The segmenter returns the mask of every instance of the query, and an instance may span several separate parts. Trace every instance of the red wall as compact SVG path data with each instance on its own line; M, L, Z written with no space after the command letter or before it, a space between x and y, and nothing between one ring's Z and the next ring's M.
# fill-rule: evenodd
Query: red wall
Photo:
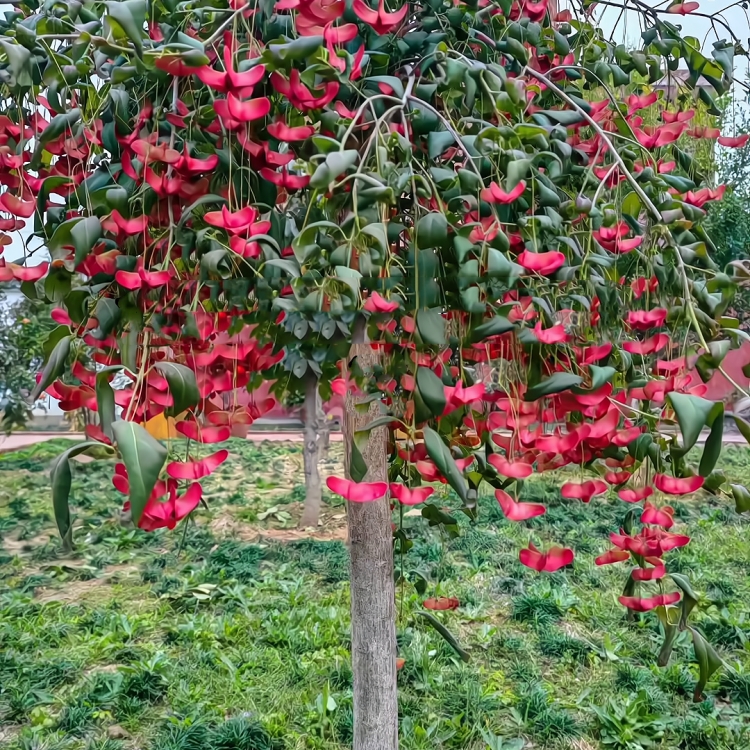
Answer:
M750 362L750 342L744 342L740 348L729 352L723 361L722 366L732 379L745 389L750 388L750 379L742 373L742 368ZM708 383L708 390L704 397L710 400L730 402L738 399L735 386L726 379L723 374L716 372Z
M746 389L750 389L750 379L742 373L742 368L750 362L750 342L744 342L740 348L729 352L723 362L723 367L731 377L741 386ZM717 372L708 383L708 389L704 397L710 400L726 402L731 407L731 403L737 399L736 388L722 374ZM254 403L262 403L265 399L270 398L270 386L269 382L264 382L257 390L250 394L243 390L237 393L237 401L242 404ZM301 407L286 407L277 401L274 407L263 414L263 418L302 418ZM340 422L343 414L343 397L334 394L331 400L324 404L325 413L332 416ZM701 383L698 374L694 372L693 377L695 384Z

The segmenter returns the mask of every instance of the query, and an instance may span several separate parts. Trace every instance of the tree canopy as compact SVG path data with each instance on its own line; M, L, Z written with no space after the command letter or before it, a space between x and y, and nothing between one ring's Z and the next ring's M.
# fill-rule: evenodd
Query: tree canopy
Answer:
M333 386L371 412L369 422L349 435L349 477L329 479L329 488L354 503L421 505L428 524L451 526L451 517L429 501L432 482L447 482L473 519L482 485L490 486L507 518L522 521L545 512L544 506L517 502L517 488L530 473L575 468L562 496L585 503L613 488L624 502L623 528L598 564L632 561L620 602L633 612L658 610L669 646L696 601L686 577L667 574L663 556L690 538L674 531L668 497L702 490L735 498L738 509L748 509L748 492L714 471L722 440L723 406L703 399L706 381L743 337L729 311L737 280L715 262L716 247L703 225L707 206L724 195L679 141L684 135L738 148L748 140L694 123L691 95L716 115L714 97L730 90L738 39L718 40L706 56L698 39L683 35L674 17L697 11L696 2L655 10L637 3L646 24L637 50L609 41L588 12L554 11L545 0L371 5L361 0L126 2L19 4L0 22L3 88L9 104L0 120L3 232L34 223L29 252L49 251L51 261L32 266L3 262L0 278L20 280L28 293L56 301L54 344L38 384L69 410L86 405L100 414L87 445L110 444L122 459L113 478L142 528L173 527L201 502L201 479L226 457L226 451L202 452L263 411L254 401L227 409L223 397L277 375L286 344L296 378L333 360L346 363ZM140 423L160 413L173 415L190 451L180 456L149 436ZM70 537L68 456L62 455L54 471L55 513L62 537ZM570 548L537 549L531 539L519 560L539 572L556 570L575 559ZM388 432L387 481L372 481L371 433ZM653 87L682 66L685 94L672 103ZM692 629L703 686L717 664L710 646ZM130 387L113 391L109 381L119 370L128 374ZM704 429L709 433L698 460L691 453ZM91 351L96 368L81 365L82 347Z

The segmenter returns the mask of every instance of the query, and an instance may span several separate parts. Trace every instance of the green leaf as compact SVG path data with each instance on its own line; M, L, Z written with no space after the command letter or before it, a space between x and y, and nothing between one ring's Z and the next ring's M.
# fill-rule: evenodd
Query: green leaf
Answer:
M70 328L65 325L60 325L51 330L42 344L42 349L45 363L48 361L54 349L60 340L65 337L70 335Z
M335 180L338 176L343 174L348 169L356 164L359 159L359 152L356 148L352 148L345 151L334 151L326 156L326 164L331 171L331 178Z
M94 216L90 216L76 222L70 231L70 238L75 249L75 264L77 265L83 261L91 252L95 244L102 237L102 229L100 220Z
M158 362L154 366L164 377L167 381L174 405L166 409L165 414L169 416L176 416L197 404L200 399L199 391L194 371L184 365L173 362Z
M694 692L694 702L701 702L703 690L708 680L723 664L723 662L713 647L697 629L693 628L688 628L692 634L696 660L699 667L699 679Z
M721 452L723 434L724 408L722 403L710 401L696 396L671 392L667 396L677 418L683 440L683 444L678 451L678 455L685 455L696 443L704 426L710 427L711 431L705 445L699 468L700 475L704 477L711 473Z
M351 479L355 482L363 482L368 472L368 468L361 451L357 444L357 440L353 440L351 444L350 461L349 471Z
M428 154L430 159L437 159L448 148L454 144L455 140L452 134L448 131L434 131L429 133L427 137L428 147Z
M84 219L77 217L63 222L56 227L52 235L47 242L47 248L54 258L57 253L65 248L74 247L72 235L72 229Z
M234 266L232 260L232 253L228 250L224 248L216 248L205 253L201 256L200 261L201 269L211 275L218 276L223 279L228 279L232 277Z
M126 368L134 375L137 371L137 351L139 332L137 328L131 323L130 328L121 335L118 339L118 348L120 352L122 364Z
M430 345L443 347L446 343L445 328L445 320L442 316L439 309L422 309L417 311L416 316L416 325L419 333L424 342Z
M0 39L0 44L5 52L8 60L8 67L13 79L11 86L22 88L33 86L31 59L31 51L27 49L19 44L13 42L7 39Z
M133 522L137 525L167 457L167 449L158 441L141 425L130 421L116 421L113 426L114 437L127 470L130 489L129 495Z
M315 35L315 36L300 37L289 42L269 44L266 51L272 63L276 65L287 60L304 60L308 58L322 46L323 42L323 37ZM262 59L266 57L266 53L263 54Z
M694 446L709 418L713 420L711 414L715 407L715 403L696 396L671 392L667 397L676 415L683 439L683 450L687 451Z
M750 425L747 421L735 414L732 416L739 431L748 443L750 444Z
M442 474L464 503L468 500L468 488L464 476L457 466L448 446L444 443L440 435L428 426L423 429L425 447L428 454Z
M310 186L316 189L325 187L344 173L357 162L359 155L358 150L352 149L343 151L335 151L328 154L324 162L318 165L310 180Z
M498 0L498 4L500 8L503 12L503 16L507 18L510 16L512 5L512 0Z
M528 388L524 396L524 400L529 401L533 401L539 398L555 394L579 386L582 382L582 377L569 373L559 372L554 374L550 377Z
M227 203L227 199L221 196L214 194L208 194L200 197L192 203L181 213L180 218L177 224L177 227L182 227L185 222L189 220L196 209L204 205L211 204L220 203L224 204Z
M56 115L51 119L50 123L41 133L38 137L39 146L42 147L48 143L55 140L80 120L81 116L81 109L75 108L67 112Z
M121 370L121 366L117 365L111 367L107 367L97 373L95 383L95 387L99 420L100 426L105 434L110 440L114 440L114 434L112 430L112 426L115 421L116 415L114 392L109 381L109 377L113 371Z
M33 402L37 400L42 392L63 374L65 367L65 363L70 352L72 337L71 335L66 335L58 340L53 349L43 369L41 377L31 394L30 401Z
M532 162L528 159L515 159L509 162L507 169L507 173L505 187L506 192L512 191L528 174L530 170Z
M623 213L627 214L636 218L638 218L642 208L640 198L636 192L632 192L627 195L623 201L622 208Z
M429 583L427 579L423 574L418 571L414 571L410 574L410 578L414 586L415 590L420 596L424 595L428 587Z
M416 614L424 618L446 641L454 650L462 660L467 663L470 659L470 654L461 647L458 641L450 632L432 613L425 611L418 611Z
M444 246L447 242L449 225L446 216L441 212L432 212L419 219L416 226L416 240L417 246L421 249Z
M430 527L441 525L448 527L457 527L458 522L457 519L442 510L435 505L431 504L427 504L422 507L421 516L427 520Z
M524 272L523 267L509 259L505 253L494 247L490 247L487 251L487 274L492 278L499 278L505 281L507 286L511 287L514 286L517 280ZM498 232L495 242L500 241L504 236L502 232Z
M716 403L717 414L713 420L708 438L706 440L700 462L699 467L699 474L704 477L708 477L712 472L716 465L721 454L723 446L724 410L723 403Z
M583 121L584 117L576 111L570 110L546 110L536 113L543 116L555 123L567 127L577 124Z
M377 222L366 225L362 228L361 233L373 239L378 248L384 253L388 252L389 245L388 232L388 228L383 222Z
M653 436L649 433L643 433L627 445L628 453L637 461L643 461L649 453L653 444Z
M526 743L524 739L517 738L515 739L506 739L501 736L496 735L488 729L480 727L479 731L487 747L486 750L524 750ZM505 16L509 15L509 10L503 13ZM502 2L497 3L502 6Z
M404 90L402 80L394 76L382 75L370 76L363 81L366 83L378 84L384 84L393 90L393 96L402 99L404 96Z
M267 260L265 265L279 268L293 278L298 278L300 275L300 269L298 263L288 258L281 259L281 258Z
M739 513L750 511L750 493L743 485L735 484L730 484L730 488L736 505L736 512Z
M394 417L389 415L382 415L384 416L377 417L370 422L363 428L355 433L357 435L361 433L368 433L379 427L389 426L397 422L402 423Z
M676 639L679 634L679 629L677 625L669 623L663 623L665 633L665 637L659 652L657 659L658 666L662 667L666 667L669 661L674 645Z
M681 616L679 626L679 630L685 630L687 626L687 621L690 614L698 603L699 599L692 588L689 579L684 575L676 573L669 573L672 579L682 592L683 596L681 604Z
M695 362L695 366L704 382L708 382L714 374L715 369L719 367L726 356L730 349L731 343L728 339L718 341L713 341L708 344L708 351L702 353ZM695 248L695 245L690 246Z
M64 301L71 289L72 283L72 278L70 273L65 267L51 267L44 281L44 293L48 300L59 303Z
M434 417L438 417L442 415L446 405L445 393L442 381L433 371L425 367L418 367L416 377L416 385L424 402Z
M573 388L574 392L579 393L593 392L596 391L604 385L612 380L616 373L616 369L610 366L602 367L595 365L589 365L589 371L591 378L591 385L589 389Z
M505 317L498 315L475 328L472 333L472 341L478 342L493 336L500 335L515 330L516 326Z
M52 491L53 508L57 527L63 542L63 547L67 552L72 546L72 525L69 506L69 497L72 481L72 476L69 462L70 458L81 454L93 447L100 447L101 443L93 441L86 441L73 446L62 453L51 463L50 476Z
M100 297L94 310L93 315L97 320L99 325L93 334L95 338L101 340L105 339L114 328L120 319L121 313L119 307L114 299L107 297Z
M116 24L133 44L140 57L142 51L144 28L146 21L147 4L145 0L118 0L104 3L108 12L106 18Z

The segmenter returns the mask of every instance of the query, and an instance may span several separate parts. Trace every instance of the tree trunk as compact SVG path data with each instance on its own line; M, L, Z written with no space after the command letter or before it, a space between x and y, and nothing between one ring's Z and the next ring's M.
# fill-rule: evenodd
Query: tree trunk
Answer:
M324 410L321 398L318 401L318 462L327 460L329 451L330 443L331 422Z
M398 716L396 670L395 592L393 561L393 547L390 504L387 496L377 501L364 503L349 503L347 508L351 562L350 570L352 654L354 713L354 750L398 750ZM387 481L387 427L371 430L368 443L362 454L369 469L364 481ZM379 413L377 402L372 402L367 413L354 410L356 400L348 393L343 426L347 475L349 471L349 455L354 433L366 427ZM361 368L367 372L377 362L378 354L366 343L353 343L350 353L350 360L356 357Z
M306 493L303 512L300 522L302 528L318 526L322 496L320 477L318 467L319 450L318 443L318 404L319 398L318 379L313 373L308 373L305 380L304 417L304 439L303 456Z

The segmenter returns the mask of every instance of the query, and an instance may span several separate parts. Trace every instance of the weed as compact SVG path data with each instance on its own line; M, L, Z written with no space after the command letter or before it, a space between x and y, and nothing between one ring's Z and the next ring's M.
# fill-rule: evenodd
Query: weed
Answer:
M59 447L24 458L40 470L15 469L22 461L0 455L0 532L15 545L0 554L0 723L23 725L8 750L297 750L344 750L352 744L352 717L347 548L339 542L248 543L227 535L201 510L183 535L122 528L116 520L108 465L91 464L75 468L78 550L75 564L61 554L49 508L47 468ZM750 634L747 521L718 511L723 501L685 499L674 515L689 522L692 540L681 563L702 599L694 615L728 665L708 685L710 700L688 707L697 676L692 646L684 635L677 639L670 667L654 666L661 636L657 616L647 613L629 624L616 600L628 572L621 566L596 567L591 560L606 547L606 534L619 528L628 509L619 501L601 497L587 505L561 500L557 481L532 476L520 490L523 499L547 504L549 513L528 523L537 542L572 546L578 555L575 567L541 577L519 564L517 550L528 542L528 529L508 523L491 495L479 497L480 522L476 525L456 511L461 536L447 540L417 517L406 517L405 528L415 546L405 554L405 572L420 571L428 589L418 596L410 584L399 593L398 652L406 661L398 676L403 750L482 750L484 732L500 748L519 746L496 735L527 735L527 745L552 750L592 747L616 750L623 726L646 736L660 750L739 750L748 746L750 652L743 639ZM273 506L283 507L290 458L299 463L299 447L232 442L233 459L203 483L214 519L231 502L232 534L244 512L256 518ZM434 631L414 627L414 612L432 595L459 597L460 610L438 615L472 655L465 666ZM106 729L116 722L134 737L122 744L106 738ZM744 449L732 460L750 478L750 452ZM461 503L451 492L440 492L440 503L455 510ZM625 720L617 717L607 700L627 707ZM604 710L606 721L584 707L590 703ZM103 567L118 566L117 575L102 576ZM288 490L288 500L299 500L301 489ZM602 738L609 731L618 739L606 744Z
M329 683L334 690L348 690L352 688L352 681L353 677L350 663L347 661L343 661L334 667L329 674Z
M524 684L529 684L538 680L539 676L539 669L533 660L527 658L523 659L515 659L508 665L508 673L511 678L517 682Z
M500 706L497 696L486 690L478 679L475 670L469 667L463 667L455 673L452 680L445 685L445 692L442 705L445 715L453 717L461 716L461 723L472 729L471 736L483 722L484 718L493 714L498 710Z
M161 671L152 669L136 664L136 665L124 667L123 672L126 676L122 688L122 695L129 698L133 698L141 702L153 702L158 700L166 693L168 682L165 674Z
M720 677L719 684L720 688L734 701L740 704L744 709L750 709L750 672L743 672L727 669Z
M123 741L106 737L90 740L86 745L85 750L122 750L123 746Z
M311 572L321 575L325 583L338 583L348 580L349 570L349 557L348 552L344 544L336 541L326 542L320 542L308 539L294 542L284 545L274 545L268 552L268 558L273 561L291 564L301 572Z
M580 736L581 730L575 719L567 712L550 703L548 695L543 688L536 686L521 694L516 707L516 714L531 733L542 742L571 739Z
M707 717L690 715L675 724L674 729L677 745L680 750L731 750L740 746L733 743L732 733L728 728L721 726L714 717Z
M654 685L654 677L651 672L641 667L628 663L619 663L616 669L614 681L615 687L629 693L636 693L640 690Z
M604 707L592 706L602 744L606 748L613 750L643 750L654 747L663 739L666 726L665 721L657 714L652 713L649 705L650 700L645 691L641 690L636 696L630 696L624 700L610 700Z
M0 694L0 714L4 720L13 723L20 723L24 721L35 707L52 702L52 695L43 691L12 685Z
M274 750L277 746L260 723L246 716L240 716L225 721L211 732L208 746L213 750Z
M538 625L548 625L562 618L567 610L576 601L567 590L546 585L538 587L535 591L523 594L513 599L512 618L518 621L532 623Z
M568 656L574 661L582 662L586 661L592 650L591 646L582 640L572 637L553 628L540 629L538 640L538 647L541 654L552 657L559 658Z
M152 741L148 750L205 750L210 747L210 733L209 728L204 722L192 722L188 720L182 721L175 720L167 723Z
M61 731L74 736L83 736L93 723L95 711L94 707L81 702L78 702L64 707L58 719L57 728Z
M209 555L207 569L209 575L219 580L233 579L246 583L258 579L258 566L264 555L264 550L259 546L230 541L223 542Z
M499 656L517 655L528 650L529 647L527 641L522 637L514 635L500 635L495 636L492 646L492 651Z
M689 696L693 694L695 686L695 680L687 667L682 664L673 664L663 670L659 670L658 681L661 689L668 693L684 696Z

